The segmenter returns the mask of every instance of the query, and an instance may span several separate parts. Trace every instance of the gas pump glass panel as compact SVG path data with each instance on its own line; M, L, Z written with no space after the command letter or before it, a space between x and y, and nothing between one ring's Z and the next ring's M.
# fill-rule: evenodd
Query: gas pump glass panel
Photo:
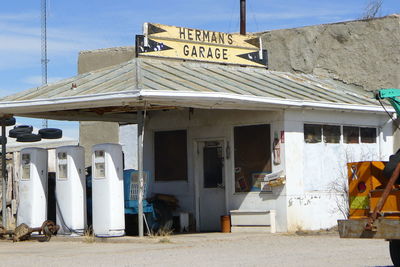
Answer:
M105 154L103 150L99 150L94 152L95 156L95 169L94 178L99 179L105 178Z
M67 157L67 153L65 152L60 152L57 154L58 164L58 179L65 180L67 179L68 175Z
M223 156L222 145L218 142L206 142L205 146L203 149L203 172L204 176L203 183L204 188L218 188L223 187Z
M22 154L22 175L21 179L24 180L29 180L30 178L30 167L31 159L30 154Z

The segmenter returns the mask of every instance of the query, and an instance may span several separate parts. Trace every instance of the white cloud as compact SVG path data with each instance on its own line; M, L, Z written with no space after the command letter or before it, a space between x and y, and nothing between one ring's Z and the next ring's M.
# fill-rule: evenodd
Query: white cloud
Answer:
M40 65L41 51L41 33L40 22L37 15L30 13L0 14L0 59L0 69L21 69L30 66ZM77 57L79 50L84 50L93 49L101 47L113 46L112 42L106 40L100 37L103 35L100 28L98 31L85 31L78 28L73 28L61 26L55 27L49 26L47 34L48 38L47 46L49 59L60 57L66 58Z
M0 14L0 21L19 21L17 22L26 21L30 21L33 19L37 20L40 16L37 12L26 12L22 13L11 13L5 14L7 13Z
M38 75L31 75L33 76L28 76L21 80L26 84L32 86L32 87L41 85L42 83L42 76ZM64 79L64 77L48 77L48 83L51 83Z

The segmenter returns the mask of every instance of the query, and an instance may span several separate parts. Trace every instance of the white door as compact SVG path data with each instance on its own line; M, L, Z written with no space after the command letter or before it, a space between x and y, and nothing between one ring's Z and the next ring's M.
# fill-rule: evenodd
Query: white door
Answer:
M226 213L225 200L224 157L224 152L223 141L204 141L202 142L198 142L198 148L197 152L198 156L197 160L198 164L197 173L199 189L199 227L200 231L221 231L220 222L220 217Z

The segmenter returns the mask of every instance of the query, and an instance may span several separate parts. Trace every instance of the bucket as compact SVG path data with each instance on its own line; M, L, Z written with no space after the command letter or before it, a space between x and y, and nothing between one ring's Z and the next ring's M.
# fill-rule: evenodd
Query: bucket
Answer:
M226 216L221 216L220 220L221 222L221 232L224 233L230 233L231 231L231 227L230 216L228 215L224 215Z

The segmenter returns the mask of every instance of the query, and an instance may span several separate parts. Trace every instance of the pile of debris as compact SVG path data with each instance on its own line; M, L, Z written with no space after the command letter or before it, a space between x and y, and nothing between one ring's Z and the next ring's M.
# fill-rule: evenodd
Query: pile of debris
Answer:
M33 232L38 232L38 240L42 242L46 242L50 240L52 235L56 234L60 228L60 227L52 221L48 220L43 223L41 227L33 228L28 227L27 225L23 223L16 227L14 231L10 230L6 230L4 227L0 226L0 239L11 239L15 242L26 240L30 239Z

